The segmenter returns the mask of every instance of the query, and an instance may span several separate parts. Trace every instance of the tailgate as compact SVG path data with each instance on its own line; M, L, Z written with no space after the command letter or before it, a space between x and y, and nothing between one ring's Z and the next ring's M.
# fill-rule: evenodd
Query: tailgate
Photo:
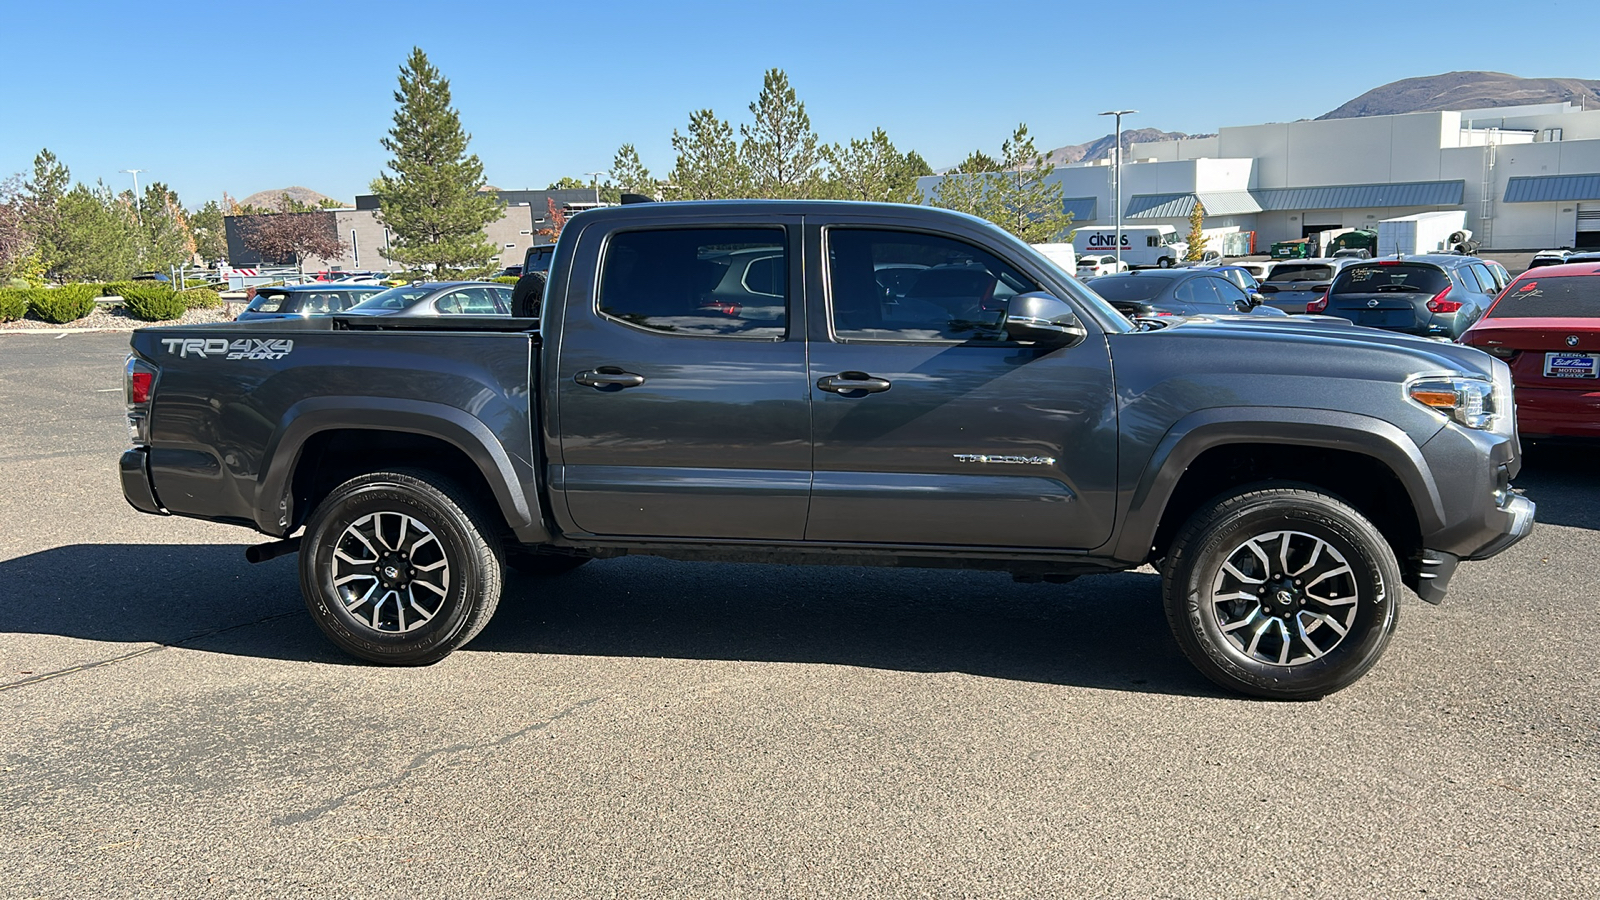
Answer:
M1430 315L1419 311L1419 304L1424 304L1432 295L1416 292L1384 292L1380 293L1336 293L1330 295L1327 312L1348 319L1356 324L1370 327L1394 329L1410 329L1425 328Z

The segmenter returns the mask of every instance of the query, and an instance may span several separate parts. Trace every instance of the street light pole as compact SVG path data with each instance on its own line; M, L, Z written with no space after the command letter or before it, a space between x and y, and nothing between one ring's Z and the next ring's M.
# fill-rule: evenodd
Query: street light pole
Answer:
M130 169L128 170L121 170L122 173L131 174L133 182L133 190L136 207L136 211L142 214L142 203L139 192L138 181L137 174L148 170Z
M1115 117L1114 157L1113 162L1115 233L1115 250L1118 270L1122 270L1122 187L1121 180L1122 148L1122 131L1120 121L1123 115L1137 114L1138 110L1114 110L1100 113L1098 115Z
M595 202L598 206L600 202L600 195L598 187L598 176L602 174L608 174L605 172L587 172L584 174L591 174L592 185L595 195Z

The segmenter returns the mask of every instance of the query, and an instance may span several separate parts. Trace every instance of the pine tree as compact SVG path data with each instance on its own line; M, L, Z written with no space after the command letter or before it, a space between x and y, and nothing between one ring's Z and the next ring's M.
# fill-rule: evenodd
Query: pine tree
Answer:
M630 143L623 145L616 153L609 177L612 186L620 192L636 193L654 197L657 192L657 186L649 171L642 163L634 145Z
M113 281L131 277L137 270L142 239L130 193L119 197L101 181L92 189L80 183L62 196L58 205L58 241L49 271L52 277L69 281Z
M1186 239L1188 247L1184 257L1184 261L1197 262L1202 260L1205 250L1206 239L1204 234L1203 227L1205 213L1202 201L1197 198L1189 217L1190 228Z
M485 239L485 227L502 216L501 204L494 196L479 191L486 183L479 157L465 153L471 136L463 131L458 110L452 107L449 83L421 49L416 47L400 70L393 129L379 143L394 156L386 165L395 175L382 174L370 185L380 204L379 220L393 232L389 258L411 267L431 267L438 275L450 269L467 273L486 271L499 249Z
M741 125L740 153L750 173L753 196L765 198L802 198L814 195L821 187L818 169L822 160L816 135L812 128L804 103L799 102L785 72L775 68L765 73L763 88L758 98L749 108L754 118L753 125Z
M916 154L901 155L882 128L878 128L866 139L852 139L846 147L838 144L823 147L820 154L827 164L828 194L834 198L899 203L916 203L920 198L916 185L915 169L909 159Z
M227 258L228 254L224 217L221 206L215 200L207 202L188 218L197 253L200 257L203 264L208 265Z
M668 198L685 200L728 199L750 196L749 173L742 160L730 125L717 117L711 109L704 109L691 114L686 136L674 130L671 143L678 156L667 187Z
M982 215L1027 243L1043 243L1057 240L1070 224L1071 217L1064 209L1061 182L1048 180L1055 168L1036 147L1024 124L1020 124L1003 146L1000 165L1003 175L990 181L991 190Z
M195 243L177 194L163 183L154 182L146 187L140 205L139 229L140 233L138 268L142 271L163 271L186 264L192 260L195 250Z
M25 184L21 202L23 224L43 265L48 272L54 272L60 263L64 237L61 231L61 205L71 185L70 171L46 147L35 156L33 177Z
M989 206L987 199L991 189L992 173L999 172L999 163L980 150L974 150L962 163L947 172L936 186L930 203L934 206L983 217Z

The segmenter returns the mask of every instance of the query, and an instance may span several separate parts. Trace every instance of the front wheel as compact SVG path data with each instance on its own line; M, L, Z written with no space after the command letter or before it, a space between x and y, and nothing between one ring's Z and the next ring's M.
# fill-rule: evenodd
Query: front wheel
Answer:
M1174 263L1172 259L1168 257L1161 257L1158 261L1157 266L1164 269L1172 267Z
M1392 549L1370 521L1342 501L1309 488L1256 486L1221 497L1197 511L1175 538L1164 570L1163 593L1168 622L1187 659L1218 685L1253 696L1284 700L1317 699L1354 683L1379 660L1395 630L1401 575Z
M425 665L438 661L476 636L493 615L501 594L503 560L496 531L471 497L454 484L427 471L398 470L359 476L335 488L312 512L302 544L300 571L302 593L315 622L332 642L352 656L389 665Z

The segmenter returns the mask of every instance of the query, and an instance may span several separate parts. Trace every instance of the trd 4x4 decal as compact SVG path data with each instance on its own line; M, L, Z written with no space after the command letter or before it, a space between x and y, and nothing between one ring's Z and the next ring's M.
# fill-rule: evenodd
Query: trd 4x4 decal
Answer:
M244 339L230 340L218 338L209 339L197 338L172 338L161 340L167 351L185 358L192 355L204 358L220 357L230 360L277 360L286 356L293 350L293 341L289 339Z

